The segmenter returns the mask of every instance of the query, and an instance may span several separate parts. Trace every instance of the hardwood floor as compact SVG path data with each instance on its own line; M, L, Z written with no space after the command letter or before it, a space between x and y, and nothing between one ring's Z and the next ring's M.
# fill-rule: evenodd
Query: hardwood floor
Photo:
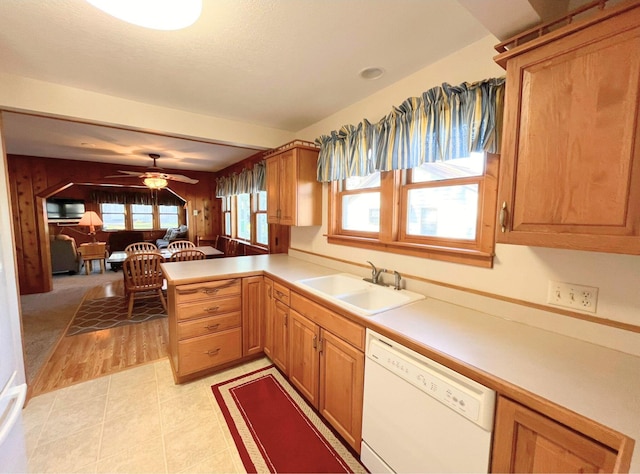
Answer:
M28 391L30 397L109 374L128 368L158 360L167 356L168 334L167 318L82 334L62 338L51 356ZM84 299L95 299L124 294L122 281L118 281L90 289Z

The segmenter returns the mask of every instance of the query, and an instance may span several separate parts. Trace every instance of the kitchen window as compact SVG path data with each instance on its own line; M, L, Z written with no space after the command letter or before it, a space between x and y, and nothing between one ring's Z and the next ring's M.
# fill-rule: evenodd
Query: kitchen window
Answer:
M365 177L354 177L331 183L329 243L334 243L488 267L492 265L494 246L495 216L497 185L498 155L479 153L474 153L468 157L433 163L427 163L417 168L373 173Z

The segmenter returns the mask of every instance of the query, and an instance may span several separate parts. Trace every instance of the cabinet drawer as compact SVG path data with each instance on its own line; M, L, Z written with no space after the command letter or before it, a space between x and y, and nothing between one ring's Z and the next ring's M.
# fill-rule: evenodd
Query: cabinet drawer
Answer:
M178 347L179 371L180 375L185 375L238 359L242 358L242 332L241 328L235 328L230 330L186 340L178 342Z
M241 325L241 312L235 312L218 316L208 317L180 322L178 325L178 339L181 340L199 336L208 335L217 332L219 332L238 327Z
M177 319L181 321L191 319L213 316L236 311L241 311L242 301L240 295L223 298L212 298L200 302L189 304L179 305L177 309Z
M291 304L290 303L290 292L289 288L278 283L274 282L273 287L273 294L274 298L282 302L287 305Z
M291 293L291 308L297 311L320 326L328 330L347 342L359 349L364 351L365 341L365 331L364 327L357 324L296 293Z
M241 295L241 279L237 278L236 279L222 280L186 285L181 285L176 287L176 302L179 304L224 296L237 295Z

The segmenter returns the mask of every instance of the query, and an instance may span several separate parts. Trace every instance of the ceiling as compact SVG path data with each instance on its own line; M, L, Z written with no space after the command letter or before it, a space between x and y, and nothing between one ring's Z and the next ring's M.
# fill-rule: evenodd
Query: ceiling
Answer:
M537 17L527 0L204 0L202 17L192 26L178 31L156 31L124 23L101 12L83 0L1 0L0 5L0 51L3 73L44 81L174 109L296 132L468 45L494 32L498 36L529 25ZM243 148L14 113L2 113L7 153L140 165L149 165L148 153L160 153L159 165L177 169L216 171L256 153L256 148ZM365 80L358 75L362 68L381 67L386 73L377 80Z

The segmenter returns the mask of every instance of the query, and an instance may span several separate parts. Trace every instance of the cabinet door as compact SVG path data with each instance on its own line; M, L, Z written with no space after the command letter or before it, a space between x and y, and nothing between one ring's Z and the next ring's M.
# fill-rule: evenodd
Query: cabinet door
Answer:
M296 205L297 173L297 164L294 150L290 150L279 155L279 223L282 225L296 225Z
M318 408L318 385L319 377L318 372L319 366L318 343L319 329L317 325L295 311L290 309L289 338L289 359L290 363L289 372L289 379L292 384L297 387L314 408Z
M356 349L326 330L321 330L321 336L319 412L328 421L356 452L360 453L361 445L364 374L364 353Z
M273 310L274 312L273 281L265 277L264 284L265 291L264 300L264 353L273 361L272 349L273 345L274 323Z
M279 218L280 206L279 201L280 191L279 160L278 156L266 160L266 176L267 210L267 220L269 224L280 224Z
M272 361L284 374L288 374L289 367L288 358L288 329L289 307L279 301L275 301L273 314L274 324L272 355Z
M264 283L262 276L242 278L242 310L243 356L246 356L259 353L263 351L263 327L262 314L264 301L263 290Z
M517 472L521 473L546 472L568 473L581 472L587 473L604 472L613 472L616 460L616 453L599 443L530 409L503 397L499 397L497 406L492 458L492 472Z
M516 56L508 61L499 206L505 205L505 233L498 231L498 242L623 253L640 254L640 166L640 19L640 9L635 9Z

